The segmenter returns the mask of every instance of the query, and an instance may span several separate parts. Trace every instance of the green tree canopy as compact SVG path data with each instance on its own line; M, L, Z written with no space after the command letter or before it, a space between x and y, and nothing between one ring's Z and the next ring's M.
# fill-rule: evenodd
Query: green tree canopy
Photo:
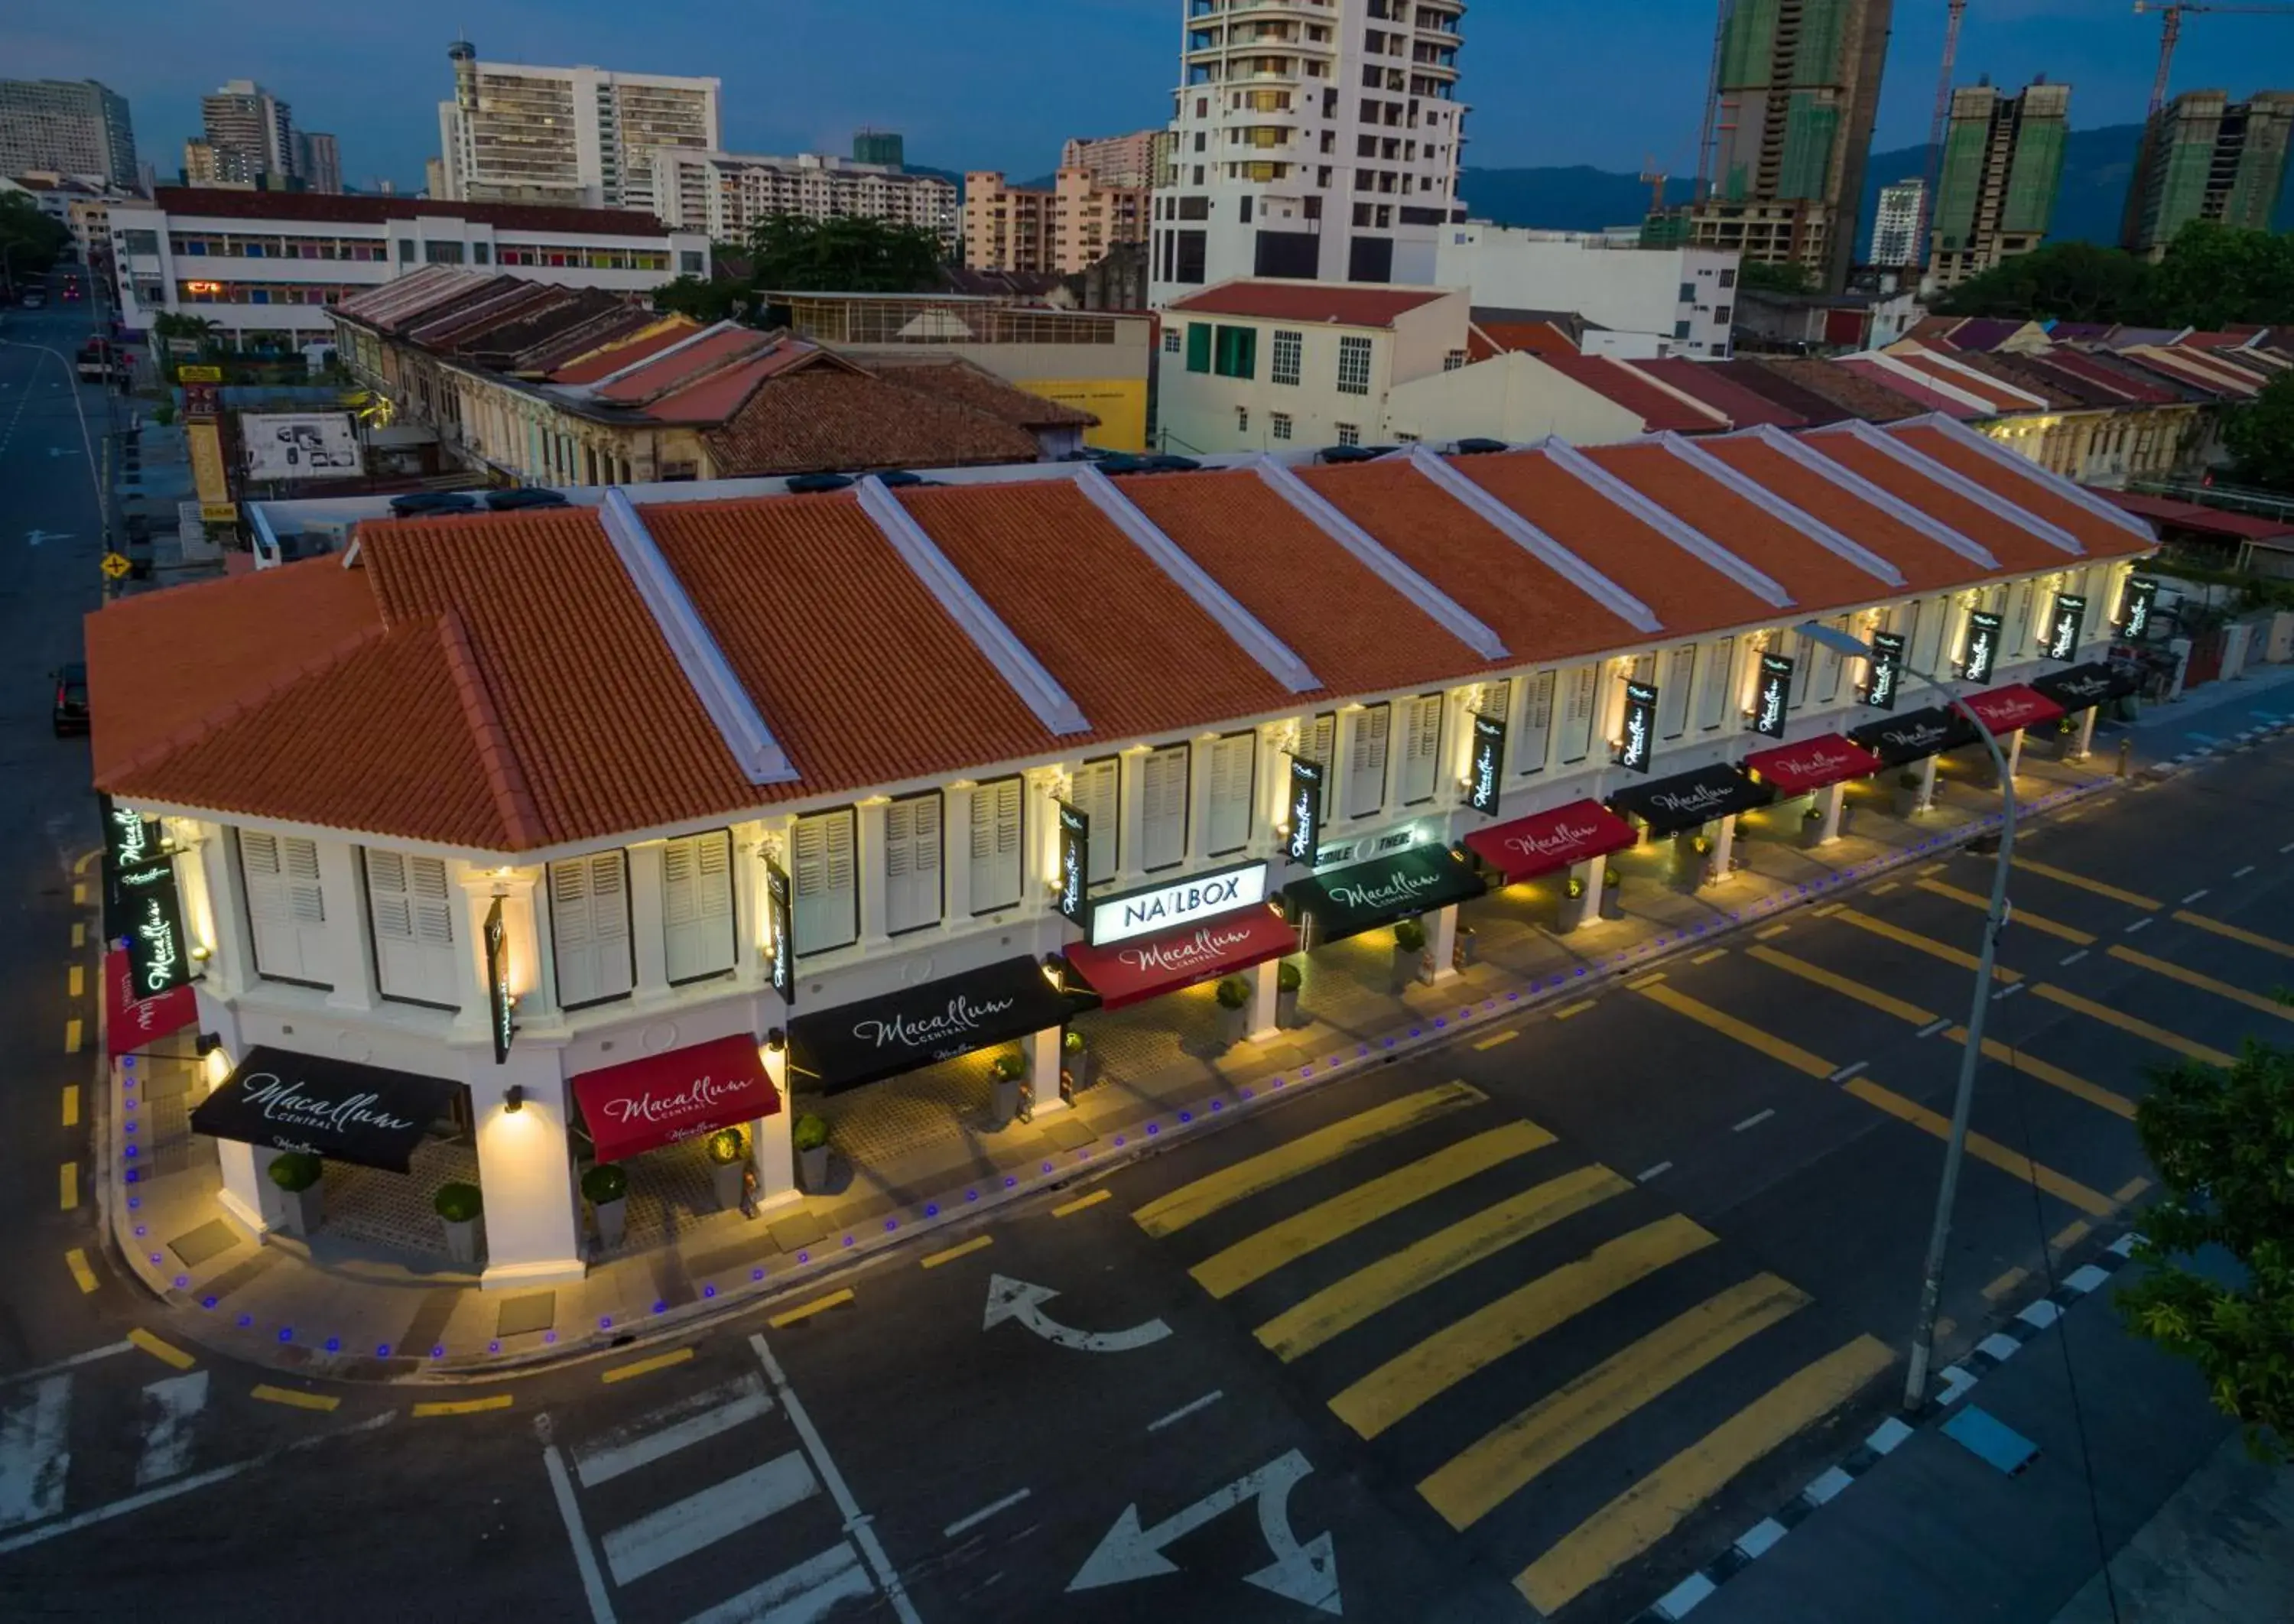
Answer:
M1739 282L1745 288L1786 294L1805 294L1816 291L1816 281L1809 267L1798 264L1779 264L1747 260L1741 264Z
M2190 1060L2156 1072L2153 1089L2137 1108L2137 1135L2160 1175L2162 1197L2143 1213L2135 1260L2148 1267L2144 1277L2117 1294L2131 1331L2197 1364L2218 1408L2244 1425L2249 1443L2258 1453L2283 1456L2294 1441L2294 1052L2251 1041L2228 1069ZM2198 1267L2198 1253L2217 1246L2229 1257L2230 1269Z
M752 286L769 290L900 293L924 291L931 286L941 257L940 240L928 231L867 219L842 217L822 220L781 213L757 222L749 239L753 258Z
M704 324L741 318L754 304L755 290L747 282L731 278L705 279L687 274L654 290L652 299L655 309L663 313L680 313Z
M2252 402L2226 415L2223 428L2223 441L2234 458L2234 476L2240 481L2294 493L2294 371L2282 371L2272 378Z
M2282 323L2294 317L2294 235L2228 228L2213 222L2192 221L2177 233L2151 280L2152 320L2162 325L2188 326L2210 330L2241 323Z
M1932 307L1941 314L2101 322L2139 322L2148 320L2152 266L2119 250L2082 242L2063 242L2017 256L1939 296Z
M0 258L4 258L6 275L0 280L12 280L19 287L45 274L53 264L69 255L72 235L67 226L43 213L32 198L22 192L0 193Z
M2212 330L2233 324L2284 322L2294 311L2294 236L2195 221L2184 226L2156 266L2116 248L2081 242L2054 243L2014 257L1938 296L1932 307L1941 314L2125 323Z

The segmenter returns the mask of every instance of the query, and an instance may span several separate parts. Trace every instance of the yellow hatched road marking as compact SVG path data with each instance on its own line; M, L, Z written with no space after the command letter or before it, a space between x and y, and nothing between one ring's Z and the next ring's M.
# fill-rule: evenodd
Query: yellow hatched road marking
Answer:
M1427 1337L1351 1384L1330 1401L1330 1409L1364 1439L1375 1438L1444 1392L1555 1328L1671 1263L1716 1243L1716 1238L1687 1218L1675 1214L1605 1243L1584 1256L1525 1284ZM1472 1466L1458 1467L1468 1478L1475 1475Z
M87 891L85 884L76 883L72 889L72 902L75 906L85 905L87 899Z
M2075 873L2021 857L2012 859L2012 866L2147 911L2156 910L2165 905L2160 900L2091 879Z
M411 1415L419 1418L476 1413L508 1408L513 1404L513 1394L504 1393L476 1399L424 1402L412 1405Z
M928 1255L919 1260L921 1267L928 1270L987 1247L992 1244L993 1237L983 1233L958 1245Z
M1052 1214L1055 1217L1063 1217L1089 1208L1111 1198L1113 1192L1110 1188L1102 1188L1053 1208Z
M1819 918L1827 917L1839 911L1846 905L1843 902L1834 901L1820 905L1812 910L1812 916Z
M2107 1197L2054 1170L2036 1163L1985 1135L1970 1131L1965 1141L1966 1153L2095 1216L2109 1215L2116 1205ZM1843 1085L1846 1092L1940 1139L1948 1139L1949 1126L1948 1119L1911 1100L1870 1080L1868 1076L1858 1076Z
M196 1361L192 1355L140 1327L129 1330L126 1335L127 1341L154 1357L177 1369L189 1369Z
M99 1284L83 1249L72 1248L64 1253L65 1262L79 1289L85 1294L92 1294L97 1290Z
M1886 895L1899 888L1901 881L1895 880L1890 880L1873 887L1872 895L1879 896Z
M1855 1000L1911 1024L1924 1026L1937 1019L1935 1012L1780 951L1762 946L1748 949L1749 956Z
M1167 1236L1226 1207L1358 1149L1459 1108L1483 1102L1487 1096L1470 1084L1454 1079L1437 1087L1399 1098L1302 1135L1289 1143L1240 1162L1174 1190L1135 1210L1134 1218L1151 1236Z
M853 1292L846 1287L774 1316L768 1320L775 1329L796 1323L828 1310L855 1301Z
M2294 945L2185 910L2178 910L2171 916L2176 920L2224 938L2287 957L2294 958Z
M1727 955L1729 950L1724 947L1714 947L1696 955L1690 961L1693 965L1701 965Z
M1631 1188L1631 1182L1607 1167L1590 1164L1522 1191L1381 1259L1319 1291L1256 1329L1257 1338L1283 1362L1292 1361L1391 1306L1516 1242Z
M2151 1188L2151 1181L2145 1176L2135 1176L2113 1193L2113 1199L2123 1206L2137 1198Z
M1979 957L1935 939L1851 909L1843 909L1837 918L1878 936L1938 958L1971 972L1978 968ZM1994 964L1993 976L2001 982L2012 984L2021 979L2021 972Z
M85 967L75 962L68 968L68 995L76 1000L85 995Z
M1710 1297L1539 1400L1436 1470L1418 1484L1420 1494L1455 1529L1463 1531L1571 1453L1764 1328L1781 1321L1811 1299L1777 1276L1763 1273Z
M2079 946L2089 946L2097 939L2094 934L2038 914L2018 905L2012 910L2011 924L2017 927L2026 927ZM1990 898L1935 880L1921 879L1915 883L1922 890L1988 912L1990 905Z
M80 1090L77 1084L64 1085L62 1092L62 1127L70 1128L77 1125L80 1116Z
M101 854L101 847L83 853L74 860L72 873L83 874Z
M1986 1038L1983 1044L1984 1056L2130 1121L2136 1116L2135 1102L2123 1095L2087 1080L1997 1040ZM1964 1045L1968 1037L1965 1028L1955 1025L1943 1035L1951 1041Z
M341 1401L338 1396L278 1387L265 1383L253 1387L250 1396L259 1401L284 1406L329 1413L338 1408Z
M1759 940L1766 940L1785 933L1790 929L1788 924L1778 922L1764 927L1755 932L1755 938Z
M2050 984L2035 983L2032 989L2036 995L2188 1057L2225 1068L2235 1063L2233 1056Z
M2186 985L2231 1000L2282 1019L2294 1021L2294 1009L2265 996L2122 946L2115 945L2109 949L2111 956Z
M1626 983L1627 990L1640 990L1651 986L1663 982L1666 978L1664 972L1659 971Z
M1798 1046L1670 987L1650 988L1644 996L1810 1076L1828 1080L1834 1069L1831 1063Z
M1566 1020L1593 1008L1598 1001L1591 999L1580 1001L1557 1010L1553 1012L1552 1019L1556 1020Z
M2021 1266L2010 1268L1981 1288L1981 1295L1989 1301L1996 1302L2012 1292L2025 1279L2029 1278L2029 1271ZM2083 1221L2078 1221L2078 1227L2084 1232L2086 1226Z
M1472 1046L1477 1051L1488 1051L1513 1040L1520 1035L1519 1028L1510 1028L1477 1042Z
M1550 1615L1655 1544L1741 1472L1843 1404L1893 1362L1890 1348L1867 1335L1806 1367L1615 1498L1548 1550L1517 1578L1515 1585L1527 1602Z
M2057 1253L2066 1252L2078 1244L2092 1232L2093 1225L2085 1220L2074 1220L2049 1239L2051 1248Z
M629 1363L606 1368L600 1373L601 1382L610 1384L691 1361L696 1351L689 1345Z
M67 1019L64 1041L64 1047L66 1054L76 1054L80 1052L83 1041L84 1023L80 1018L75 1017Z
M79 1200L78 1180L78 1168L76 1162L66 1162L60 1165L60 1205L61 1211L76 1210Z
M1214 1298L1224 1298L1314 1250L1491 1168L1553 1143L1553 1134L1529 1122L1512 1122L1469 1138L1362 1183L1251 1235L1204 1260L1190 1271L1193 1277Z

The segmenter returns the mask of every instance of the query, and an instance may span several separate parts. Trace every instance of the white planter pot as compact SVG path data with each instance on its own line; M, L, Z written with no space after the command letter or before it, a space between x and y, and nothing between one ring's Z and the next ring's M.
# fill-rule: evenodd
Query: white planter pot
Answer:
M1298 1013L1299 988L1278 989L1276 1002L1276 1025L1281 1027L1294 1027L1300 1024Z
M592 1204L600 1250L610 1250L620 1246L624 1237L626 1225L626 1196L608 1201Z
M324 1214L324 1182L322 1179L302 1191L281 1191L282 1215L279 1227L286 1233L306 1239L322 1224Z
M826 1190L829 1176L829 1145L824 1144L806 1149L798 1152L800 1180L807 1193L822 1193Z
M442 1219L449 1256L457 1263L473 1264L478 1262L483 1245L483 1217L461 1222Z
M999 1129L1008 1125L1017 1115L1021 1079L997 1079L993 1082L992 1127Z
M745 1155L742 1158L728 1164L712 1164L712 1189L719 1211L738 1210L743 1188L743 1172L747 1164Z

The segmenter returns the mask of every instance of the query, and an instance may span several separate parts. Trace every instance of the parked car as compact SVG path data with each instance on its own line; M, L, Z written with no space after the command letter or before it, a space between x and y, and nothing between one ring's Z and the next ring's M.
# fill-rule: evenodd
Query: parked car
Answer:
M76 662L58 668L53 673L53 727L57 737L86 734L89 730L85 665Z
M45 296L41 292L26 292L21 300L22 308L36 309L42 308L45 304Z

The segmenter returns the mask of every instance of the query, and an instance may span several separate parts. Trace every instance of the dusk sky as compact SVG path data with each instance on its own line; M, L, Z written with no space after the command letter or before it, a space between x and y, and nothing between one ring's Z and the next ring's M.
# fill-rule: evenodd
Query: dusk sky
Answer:
M920 0L685 0L644 5L620 0L414 0L281 9L272 0L114 0L103 6L24 0L0 30L0 61L10 77L97 77L130 98L140 154L168 177L199 123L199 96L230 77L255 77L290 102L298 126L338 134L346 180L362 187L384 175L415 188L437 142L435 104L451 90L445 45L466 29L482 58L720 77L727 144L738 151L848 150L850 130L866 123L903 131L912 161L1034 176L1053 167L1064 136L1116 133L1164 122L1175 78L1183 0L1015 0L958 8ZM1564 6L1523 0L1479 0L1467 14L1463 91L1472 108L1467 163L1485 166L1582 164L1635 170L1647 152L1674 175L1691 174L1715 11L1706 0L1640 0ZM1967 15L1957 78L2018 84L2036 73L2072 83L2074 127L2139 120L2155 64L2160 22L2117 0L1979 0ZM2294 80L2294 19L2194 14L2177 53L2175 88L2277 89ZM1944 4L1899 3L1876 145L1910 145L1924 137L1933 93Z

